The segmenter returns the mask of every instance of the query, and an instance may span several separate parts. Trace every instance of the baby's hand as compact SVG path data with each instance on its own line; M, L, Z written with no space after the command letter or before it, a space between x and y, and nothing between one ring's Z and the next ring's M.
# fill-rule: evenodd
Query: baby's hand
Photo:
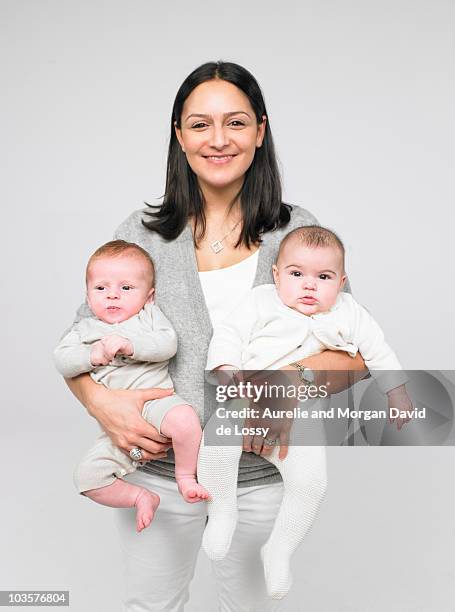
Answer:
M133 354L134 350L132 343L126 338L122 337L118 335L109 335L101 338L101 342L103 346L105 356L109 358L108 363L118 354L122 354L127 356L131 356Z
M93 366L99 366L108 365L111 359L106 355L105 351L104 346L101 340L96 342L92 346L90 356L90 361Z
M92 365L97 366L108 365L114 358L118 354L122 354L130 356L134 353L134 348L131 342L127 339L117 335L112 335L110 336L106 336L94 343L91 350L90 359Z
M392 408L409 413L405 416L397 417L397 429L400 431L403 425L411 420L411 413L413 410L412 402L407 393L404 384L391 390L387 394L388 398L389 420L390 423L394 423L395 417L391 411Z

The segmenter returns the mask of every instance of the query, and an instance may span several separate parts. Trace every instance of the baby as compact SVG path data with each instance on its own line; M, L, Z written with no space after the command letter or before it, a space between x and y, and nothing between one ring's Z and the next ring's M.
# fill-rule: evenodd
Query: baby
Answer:
M85 318L78 323L62 338L54 353L56 367L64 377L71 378L88 371L96 382L113 389L134 389L151 387L172 388L172 382L168 373L168 361L177 351L177 337L170 323L154 302L154 265L148 253L136 244L116 239L100 247L89 259L86 271L87 302L95 318ZM138 532L150 525L160 500L157 494L121 479L127 474L134 472L143 455L137 446L130 451L131 460L102 433L74 472L77 490L100 504L113 507L136 507L136 526ZM145 403L142 416L164 436L171 438L175 454L176 478L179 490L185 501L192 503L207 499L209 494L196 480L197 457L202 434L199 420L194 409L176 394Z
M382 331L367 311L348 294L342 291L346 278L344 267L344 246L333 232L318 226L296 228L283 239L273 271L275 284L257 286L250 291L245 302L215 329L209 348L206 369L225 382L228 369L233 376L237 370L273 370L291 364L305 375L305 370L296 362L326 349L344 351L353 356L359 351L382 391L388 395L388 406L411 411L412 406L404 386L407 379L403 372L389 372L402 369L395 355L385 342ZM265 438L264 444L272 446L274 452L265 457L277 467L283 477L284 491L282 503L269 539L261 550L267 587L270 597L281 599L291 587L290 558L313 522L326 488L325 448L320 446L291 446L287 455L279 450L280 441ZM208 504L209 520L203 537L203 547L211 559L222 559L228 551L237 520L236 498L235 494L238 464L242 450L240 446L211 446L203 444L210 429L205 429L198 465L199 481L210 490L211 498ZM402 418L397 421L398 429L410 418Z

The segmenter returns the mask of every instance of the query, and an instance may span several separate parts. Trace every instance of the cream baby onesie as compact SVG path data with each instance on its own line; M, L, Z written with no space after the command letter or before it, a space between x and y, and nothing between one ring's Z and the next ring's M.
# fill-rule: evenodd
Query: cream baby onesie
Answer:
M54 357L57 368L64 377L70 378L89 371L94 381L112 389L136 389L152 387L163 388L172 388L173 384L168 373L168 361L175 355L177 348L177 339L174 329L159 307L153 304L146 304L138 314L125 321L115 324L108 324L96 318L85 318L80 321L62 339L54 352ZM106 486L136 469L137 463L131 460L113 444L105 433L101 433L94 445L88 452L77 467L74 476L76 488L81 492ZM118 355L109 365L94 367L90 361L91 345L103 337L114 334L127 338L133 345L134 351L131 357ZM160 431L160 425L165 415L175 406L188 403L175 394L158 400L153 400L145 403L142 416Z

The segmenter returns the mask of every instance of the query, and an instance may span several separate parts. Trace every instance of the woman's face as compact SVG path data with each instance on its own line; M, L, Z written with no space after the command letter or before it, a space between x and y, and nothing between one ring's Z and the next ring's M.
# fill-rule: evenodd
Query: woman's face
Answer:
M264 139L266 116L258 126L256 117L248 98L238 87L224 80L210 80L196 87L185 101L181 118L181 128L175 127L177 137L191 168L197 176L201 188L221 190L233 188L240 189L246 172L252 163L257 147L261 146Z

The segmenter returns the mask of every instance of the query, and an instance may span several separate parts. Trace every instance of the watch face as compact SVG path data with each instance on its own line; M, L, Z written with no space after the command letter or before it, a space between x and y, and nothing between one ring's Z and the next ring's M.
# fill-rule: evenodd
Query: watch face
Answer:
M304 368L302 372L302 375L305 380L310 383L314 383L315 379L314 372L309 368Z

